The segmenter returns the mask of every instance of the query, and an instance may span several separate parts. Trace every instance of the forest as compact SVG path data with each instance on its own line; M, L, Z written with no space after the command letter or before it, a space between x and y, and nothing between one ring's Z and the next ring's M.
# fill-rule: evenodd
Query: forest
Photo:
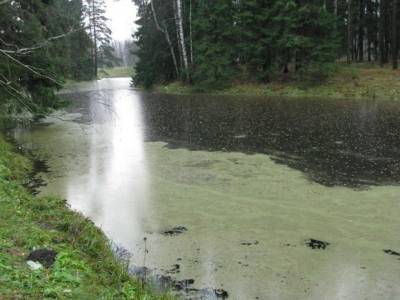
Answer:
M338 62L356 63L371 62L381 66L391 64L394 69L398 69L398 0L328 0L299 1L223 0L217 1L201 0L133 0L138 8L137 31L133 38L132 49L139 61L135 67L133 80L135 85L145 87L179 81L186 85L209 88L221 88L236 82L266 83L281 78L321 83L335 71ZM98 67L118 65L118 60L113 53L114 46L107 23L104 0L81 1L51 0L2 0L0 4L0 102L6 112L23 108L32 111L39 111L57 105L53 92L62 87L64 80L87 80L98 77Z
M139 9L138 29L135 38L139 47L137 54L139 59L134 80L136 84L148 87L160 83L166 83L177 80L193 85L218 88L233 82L266 82L284 76L302 80L321 82L335 70L335 63L342 61L349 63L373 62L382 66L391 63L395 70L398 66L398 0L314 0L310 1L276 0L267 1L257 0L221 0L217 1L205 0L177 0L171 1L151 0L134 0Z
M66 80L89 80L97 77L97 68L103 66L109 66L115 64L117 59L113 54L111 32L106 23L104 0L75 1L61 0L2 0L0 4L0 104L2 113L22 111L41 112L59 105L54 91L61 88Z

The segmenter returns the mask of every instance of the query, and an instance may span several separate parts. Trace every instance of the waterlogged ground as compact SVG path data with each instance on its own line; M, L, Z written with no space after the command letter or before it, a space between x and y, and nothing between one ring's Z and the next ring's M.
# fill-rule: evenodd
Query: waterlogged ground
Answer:
M267 99L230 99L225 97L187 96L176 97L141 93L129 89L129 79L109 79L85 85L65 95L73 104L67 111L59 112L28 129L14 130L14 136L24 147L33 149L38 156L48 161L50 172L42 175L49 184L41 190L43 194L59 194L67 199L71 207L84 213L103 229L109 237L132 253L132 266L146 266L154 274L170 276L176 280L195 279L185 297L200 297L206 293L196 292L204 288L226 290L230 299L396 299L400 297L400 226L400 166L400 106L390 102L367 102Z

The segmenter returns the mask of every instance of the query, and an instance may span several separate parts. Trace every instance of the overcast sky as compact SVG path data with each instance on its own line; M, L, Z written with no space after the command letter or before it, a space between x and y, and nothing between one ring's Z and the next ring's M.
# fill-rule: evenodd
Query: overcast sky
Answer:
M107 8L107 17L110 19L109 22L110 29L112 30L112 35L113 39L122 41L131 39L131 35L135 30L135 26L134 22L136 19L136 8L132 0L106 0Z

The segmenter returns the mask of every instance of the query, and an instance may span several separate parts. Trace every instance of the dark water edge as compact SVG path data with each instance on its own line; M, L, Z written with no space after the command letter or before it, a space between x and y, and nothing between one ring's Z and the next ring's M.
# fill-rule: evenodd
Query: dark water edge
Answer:
M32 149L25 148L18 143L13 137L12 131L18 126L28 127L32 125L32 122L24 123L22 124L17 122L14 126L9 126L6 128L0 128L0 133L3 134L5 141L14 146L14 151L19 154L28 158L32 163L32 168L26 176L22 185L30 194L34 195L38 195L40 192L40 188L46 186L47 184L40 175L42 173L49 173L50 171L47 161L39 158Z
M389 101L353 101L349 100L265 98L195 95L185 96L142 93L134 92L138 94L144 120L146 141L158 141L167 142L169 148L184 148L192 150L239 152L250 154L260 153L270 155L275 162L302 171L308 179L328 187L339 186L361 189L371 186L396 185L400 184L400 104ZM112 116L107 109L107 103L111 103L115 91L107 90L95 93L80 93L64 95L72 104L69 111L82 113L81 123L106 122ZM101 99L105 104L104 108L90 104Z
M136 266L130 264L130 258L132 255L129 251L122 246L116 244L111 241L112 249L117 260L123 265L127 266L129 274L137 279L144 284L148 285L154 290L160 293L173 292L174 295L182 299L203 299L212 300L225 299L229 298L229 293L221 288L205 288L199 289L191 286L195 283L195 279L189 279L177 280L173 278L173 274L176 274L180 272L180 265L178 264L172 265L170 269L161 271L149 269L145 266Z

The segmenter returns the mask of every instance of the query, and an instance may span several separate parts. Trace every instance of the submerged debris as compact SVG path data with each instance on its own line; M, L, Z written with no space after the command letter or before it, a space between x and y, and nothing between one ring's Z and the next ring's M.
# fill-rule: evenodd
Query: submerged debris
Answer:
M180 273L180 265L178 264L174 264L170 269L165 272L168 274L175 274Z
M161 233L164 235L168 235L170 236L174 235L178 235L182 234L188 230L186 227L182 226L176 226L171 229L167 230Z
M203 289L199 291L201 295L208 299L208 298L213 299L215 298L224 299L228 298L228 292L222 289ZM202 297L201 299L203 299Z
M254 241L245 241L241 242L241 245L248 246L254 245L258 245L259 243L260 242L256 240Z
M386 250L383 250L386 254L394 256L399 256L400 258L400 252L398 252L388 249L384 249Z
M215 292L215 294L218 298L222 298L223 299L228 298L228 292L222 289L217 289L213 291Z
M131 266L130 269L130 273L138 277L138 279L144 282L149 283L159 292L163 292L171 290L175 290L179 295L184 296L185 300L188 296L191 300L193 295L196 299L224 299L228 298L228 292L222 289L206 288L198 289L191 286L195 283L195 279L189 279L177 280L172 277L168 275L157 274L156 270L152 270L145 267ZM179 270L179 265L173 265L173 269Z
M330 244L329 242L313 239L308 239L310 240L306 240L306 245L313 249L318 249L325 250Z
M31 261L33 262L42 264L44 267L49 268L54 264L57 254L58 253L53 250L49 249L40 249L32 252L28 255L27 260L27 261Z
M180 291L181 290L188 290L190 286L194 284L195 280L193 279L184 279L186 280L176 281L174 286L176 290Z

